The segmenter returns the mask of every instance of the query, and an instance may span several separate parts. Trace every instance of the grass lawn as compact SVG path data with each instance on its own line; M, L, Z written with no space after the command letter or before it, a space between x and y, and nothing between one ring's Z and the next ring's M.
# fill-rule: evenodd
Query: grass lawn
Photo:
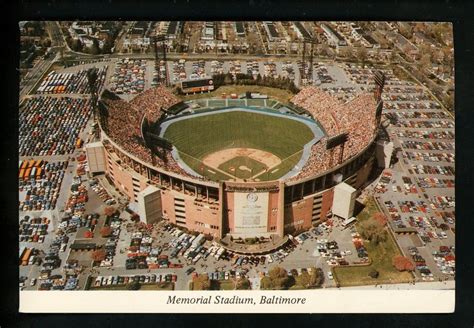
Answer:
M261 173L260 175L256 176L256 179L261 179L259 180L266 181L275 180L281 177L294 167L298 162L300 159L302 155L302 151L300 151L284 159L283 160L280 164L270 170L266 172Z
M224 280L219 282L219 290L234 290L234 285L235 285L233 281L231 280Z
M229 95L232 93L241 94L247 91L253 92L257 92L268 95L269 97L281 101L279 102L288 103L290 99L294 96L291 92L281 89L262 86L252 85L225 85L227 86L222 86L213 91L209 93L198 94L192 95L180 96L184 101L196 99L208 98L215 97L221 97L223 92Z
M386 241L377 245L373 243L366 241L365 246L372 262L370 266L350 267L335 267L333 271L337 280L341 286L372 285L386 283L402 283L412 281L412 275L407 272L400 272L393 267L392 262L392 258L396 255L401 255L399 250L395 242L388 231L388 237ZM373 199L370 199L367 203L365 208L358 216L359 221L357 227L360 231L360 223L368 220L372 220L372 214L378 210ZM376 280L368 276L369 272L376 269L379 273L379 276Z
M251 158L244 156L237 156L221 164L218 168L235 176L241 179L246 179L252 177L252 176L265 170L266 169L266 165ZM241 169L240 166L245 166L245 169Z
M174 290L174 283L170 282L164 282L166 283L153 284L149 284L141 285L140 291L141 290Z
M283 159L290 157L289 161L284 161L283 166L277 171L272 174L270 178L275 179L280 177L287 173L301 157L301 151L304 145L314 138L313 132L306 124L290 119L257 113L237 111L190 118L172 123L165 131L164 137L172 142L180 152L182 159L196 172L201 174L201 164L200 159L207 155L226 148L254 148L269 152ZM208 178L216 179L215 174ZM264 180L265 174L260 179Z

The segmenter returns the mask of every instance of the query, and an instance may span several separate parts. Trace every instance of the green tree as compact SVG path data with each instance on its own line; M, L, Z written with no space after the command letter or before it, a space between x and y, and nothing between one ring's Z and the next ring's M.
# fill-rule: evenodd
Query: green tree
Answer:
M312 267L311 272L302 272L301 274L296 277L296 283L301 286L305 288L309 288L320 287L323 282L324 278L324 276L323 271L319 268Z

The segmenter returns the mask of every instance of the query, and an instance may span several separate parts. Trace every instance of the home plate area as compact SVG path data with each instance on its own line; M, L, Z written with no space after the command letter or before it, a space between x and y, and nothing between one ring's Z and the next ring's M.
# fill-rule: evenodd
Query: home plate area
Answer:
M203 163L209 167L214 168L231 176L238 180L249 179L258 175L281 163L280 158L268 152L256 149L248 148L233 148L229 149L226 149L210 154L203 159Z

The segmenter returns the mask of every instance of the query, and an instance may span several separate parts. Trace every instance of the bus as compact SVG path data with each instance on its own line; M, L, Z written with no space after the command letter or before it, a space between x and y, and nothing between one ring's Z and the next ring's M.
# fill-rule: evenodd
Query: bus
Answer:
M27 248L22 257L21 258L21 265L25 266L28 265L28 262L32 252L33 248Z
M35 160L30 160L28 164L27 168L32 168L34 166L35 162Z
M31 170L31 168L27 168L25 174L24 173L24 178L25 180L29 179L30 174Z
M24 177L25 169L23 168L21 169L20 170L19 175L19 179L22 179Z

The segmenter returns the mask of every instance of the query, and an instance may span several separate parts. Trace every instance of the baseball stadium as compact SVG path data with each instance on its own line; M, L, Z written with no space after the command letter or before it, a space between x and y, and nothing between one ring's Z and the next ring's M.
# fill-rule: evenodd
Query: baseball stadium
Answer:
M226 245L233 239L250 237L269 238L282 242L290 235L310 228L327 219L331 211L335 186L343 182L359 190L366 182L372 169L382 108L381 94L385 77L377 71L368 92L358 94L346 103L315 86L303 87L286 103L265 95L246 93L225 98L213 96L185 101L163 86L153 87L127 102L107 89L101 93L97 108L101 141L86 145L91 173L105 173L110 182L135 205L142 221L149 223L164 219L178 226L214 237Z

